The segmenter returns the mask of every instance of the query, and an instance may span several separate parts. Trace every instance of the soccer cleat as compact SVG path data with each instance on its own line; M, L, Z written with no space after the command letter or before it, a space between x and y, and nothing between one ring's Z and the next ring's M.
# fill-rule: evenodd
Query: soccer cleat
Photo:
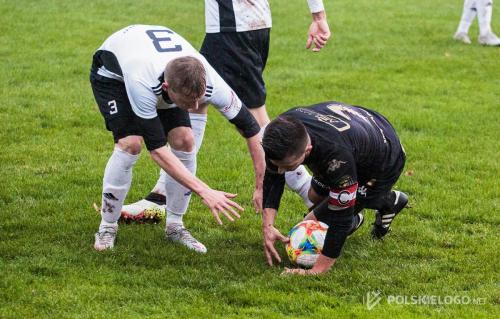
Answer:
M398 191L392 191L395 195L395 200L392 208L390 211L384 212L376 211L375 222L372 229L371 234L374 239L382 239L390 230L390 226L395 217L399 214L401 210L407 206L408 202L408 197L405 193Z
M364 222L364 218L363 214L359 213L354 217L354 218L352 227L348 235L349 236L359 229L362 225Z
M140 223L149 222L158 223L165 219L166 214L165 209L165 196L160 194L150 193L146 198L134 203L127 205L123 205L121 213L121 220L126 222L135 221Z
M107 249L112 249L114 246L116 239L118 226L103 226L95 235L95 239L94 248L99 251L101 251Z
M500 46L500 39L497 35L492 32L490 32L483 36L479 36L478 41L481 45L488 46Z
M166 239L173 242L182 244L183 245L190 249L203 254L207 252L207 248L200 242L194 238L191 234L182 224L173 223L167 225L165 233Z
M453 37L455 40L460 41L466 44L471 44L471 42L470 38L467 33L463 32L456 32Z

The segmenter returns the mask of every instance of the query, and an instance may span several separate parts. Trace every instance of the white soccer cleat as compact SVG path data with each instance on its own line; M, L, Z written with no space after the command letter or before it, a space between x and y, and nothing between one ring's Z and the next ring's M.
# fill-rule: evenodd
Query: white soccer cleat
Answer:
M471 44L471 40L467 33L463 32L456 32L454 36L453 37L455 40L460 41L466 44Z
M116 240L118 226L103 226L95 235L95 241L94 248L98 251L100 251L113 248Z
M121 219L126 222L130 221L145 222L150 222L158 223L165 219L166 214L164 205L160 205L154 202L144 199L139 201L128 205L123 205L121 213Z
M167 240L184 245L186 247L199 253L205 254L207 252L207 248L203 244L193 237L189 231L181 224L172 223L172 224L167 225L165 233Z
M490 46L500 46L500 39L497 35L492 32L490 32L483 36L479 36L478 41L481 45Z

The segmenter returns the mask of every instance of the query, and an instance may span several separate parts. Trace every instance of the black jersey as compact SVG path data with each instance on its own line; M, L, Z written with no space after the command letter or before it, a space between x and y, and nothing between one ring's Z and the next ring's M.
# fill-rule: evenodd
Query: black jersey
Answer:
M307 107L298 107L281 114L296 118L304 124L311 139L312 151L303 164L307 166L313 173L314 177L330 189L330 209L337 210L354 205L357 186L358 182L364 182L370 179L380 177L390 177L391 173L387 168L392 168L399 158L402 148L399 140L393 128L386 118L374 111L357 106L331 101ZM280 198L273 196L265 196L268 200L263 204L265 208L278 208ZM268 171L274 178L268 178L268 183L282 179L276 174L272 174L274 165L267 160Z

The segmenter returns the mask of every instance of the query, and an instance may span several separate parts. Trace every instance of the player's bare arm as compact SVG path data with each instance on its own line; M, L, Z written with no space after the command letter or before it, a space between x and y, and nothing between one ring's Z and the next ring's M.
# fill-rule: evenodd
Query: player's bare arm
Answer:
M236 195L212 189L207 185L189 172L176 156L165 146L164 146L151 151L151 156L154 161L177 181L184 186L190 189L197 194L203 199L203 202L211 211L218 224L223 224L220 218L220 214L223 214L229 221L234 221L234 217L239 218L238 210L243 212L243 208L235 202L230 199L235 197Z

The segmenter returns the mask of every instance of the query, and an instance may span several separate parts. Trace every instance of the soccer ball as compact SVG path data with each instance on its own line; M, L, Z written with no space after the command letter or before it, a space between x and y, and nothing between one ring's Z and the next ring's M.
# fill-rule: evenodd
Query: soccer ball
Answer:
M290 240L286 247L287 255L292 263L305 268L312 268L323 248L325 238L328 227L325 223L311 220L306 220L299 223L290 230L288 234Z

